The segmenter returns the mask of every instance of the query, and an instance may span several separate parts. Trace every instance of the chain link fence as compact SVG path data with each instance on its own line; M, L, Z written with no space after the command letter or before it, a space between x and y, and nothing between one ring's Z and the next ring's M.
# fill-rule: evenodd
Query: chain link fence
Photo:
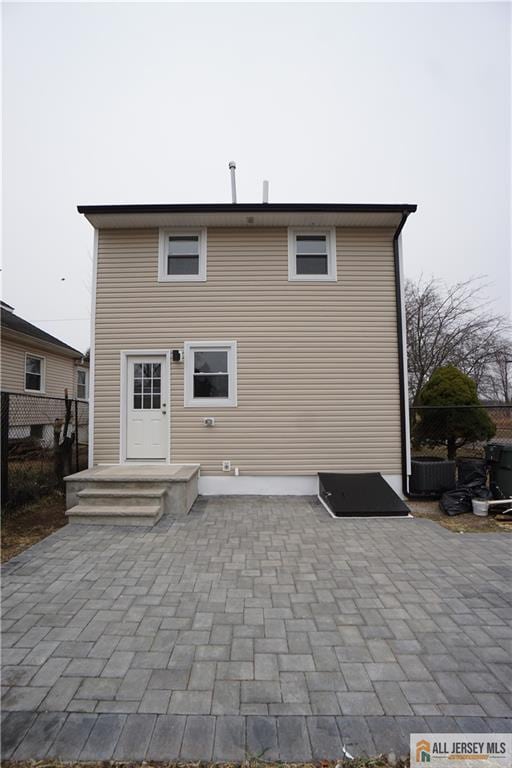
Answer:
M61 487L63 475L87 468L88 458L88 403L80 400L1 392L1 401L2 512L7 512ZM63 433L68 419L67 440Z
M410 408L411 450L413 458L417 456L447 458L464 457L485 458L485 445L489 442L496 442L512 444L512 404L508 405L446 406L414 406Z

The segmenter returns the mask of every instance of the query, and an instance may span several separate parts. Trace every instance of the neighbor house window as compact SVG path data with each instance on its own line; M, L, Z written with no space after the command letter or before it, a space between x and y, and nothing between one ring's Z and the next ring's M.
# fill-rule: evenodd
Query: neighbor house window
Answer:
M185 231L181 230L161 229L159 245L159 281L206 281L206 229Z
M30 355L26 355L25 362L25 390L36 392L44 392L44 358L34 356Z
M289 263L289 280L318 281L336 281L336 252L335 229L331 228L326 230L308 230L290 229L288 239Z
M237 402L236 359L236 341L228 342L185 342L185 406L236 406Z
M77 398L83 400L88 400L88 369L78 368L77 371Z

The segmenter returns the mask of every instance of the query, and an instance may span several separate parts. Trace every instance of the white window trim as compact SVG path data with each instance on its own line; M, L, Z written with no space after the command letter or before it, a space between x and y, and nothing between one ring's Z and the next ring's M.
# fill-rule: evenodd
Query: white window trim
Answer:
M86 368L81 366L77 366L76 389L76 398L82 401L88 401L89 395L89 370ZM85 374L85 397L83 398L79 397L78 392L79 383L78 380L78 372L82 370Z
M288 228L288 281L313 282L337 282L336 234L335 227L327 228ZM328 263L328 273L325 275L301 275L296 273L296 239L297 235L326 235Z
M218 407L237 407L237 341L185 341L184 346L185 357L184 372L185 379L184 386L184 406L207 408L211 410ZM194 351L203 349L228 351L229 398L193 398Z
M25 392L41 394L45 394L46 374L46 358L43 356L30 353L25 353L24 372L24 390ZM27 358L39 359L41 362L41 388L36 390L27 388L26 386L27 368Z
M207 277L207 228L189 229L159 228L159 249L158 282L191 282L206 281ZM197 275L169 275L167 272L167 239L169 235L184 236L199 236L199 266Z

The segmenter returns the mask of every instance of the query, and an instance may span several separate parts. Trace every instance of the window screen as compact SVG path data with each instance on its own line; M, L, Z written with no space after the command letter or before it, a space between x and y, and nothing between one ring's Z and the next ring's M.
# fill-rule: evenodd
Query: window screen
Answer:
M27 355L25 365L25 390L42 391L42 372L43 362L41 358L28 356Z
M195 350L194 355L193 392L193 398L229 398L229 390L228 353L226 350Z
M167 271L169 275L199 275L199 235L169 235L168 243Z
M326 235L296 235L296 275L328 275L328 260L327 239Z

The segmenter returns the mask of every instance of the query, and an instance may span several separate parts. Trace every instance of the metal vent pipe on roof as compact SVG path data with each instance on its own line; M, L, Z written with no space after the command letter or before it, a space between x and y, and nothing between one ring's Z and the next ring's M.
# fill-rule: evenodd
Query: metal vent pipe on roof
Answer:
M263 197L262 202L267 205L269 198L269 181L264 179L263 184Z
M236 178L235 174L236 168L236 163L233 161L229 161L229 168L231 176L231 183L232 203L235 204L237 203L236 184Z

